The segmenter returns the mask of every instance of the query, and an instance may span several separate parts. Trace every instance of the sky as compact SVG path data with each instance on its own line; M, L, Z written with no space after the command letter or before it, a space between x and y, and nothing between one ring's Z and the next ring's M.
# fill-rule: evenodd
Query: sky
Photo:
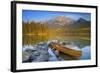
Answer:
M22 13L22 20L25 21L25 22L34 20L35 21L43 21L51 19L57 16L64 16L74 19L75 20L79 20L77 19L82 18L89 21L90 19L91 21L91 14L89 13L82 13L78 12L80 13L76 12L62 12L48 11L44 11L30 10L23 10Z

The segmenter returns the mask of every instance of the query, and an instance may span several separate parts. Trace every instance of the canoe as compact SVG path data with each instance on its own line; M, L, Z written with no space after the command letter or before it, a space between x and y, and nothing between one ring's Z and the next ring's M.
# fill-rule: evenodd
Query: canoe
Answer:
M75 58L80 58L82 54L82 51L80 50L76 50L72 48L70 48L66 46L66 47L58 43L52 42L50 45L50 47L55 49L58 50L58 51L68 55Z

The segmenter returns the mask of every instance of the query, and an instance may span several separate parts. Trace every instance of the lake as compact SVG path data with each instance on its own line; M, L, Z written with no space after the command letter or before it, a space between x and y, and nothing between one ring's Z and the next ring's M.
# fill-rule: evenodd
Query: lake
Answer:
M91 55L90 57L90 48L91 50L90 45L90 38L88 37L84 37L76 36L72 37L74 36L66 36L68 37L64 36L52 36L46 35L48 36L38 35L24 35L23 38L23 45L34 45L32 46L39 44L41 42L46 42L54 40L59 40L61 42L65 42L67 44L73 44L79 48L81 51L82 49L82 56L79 58L78 59L70 57L67 55L63 53L59 53L59 57L60 57L65 60L79 60L80 59L81 60L86 59L90 59Z

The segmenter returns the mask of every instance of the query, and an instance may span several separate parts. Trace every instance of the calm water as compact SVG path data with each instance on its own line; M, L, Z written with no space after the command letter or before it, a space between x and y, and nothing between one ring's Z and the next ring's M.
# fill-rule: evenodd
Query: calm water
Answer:
M46 42L52 40L59 40L63 42L63 41L67 43L68 44L70 44L70 42L74 43L74 45L78 46L81 50L82 48L83 53L82 51L82 57L78 59L90 59L90 48L91 50L90 45L90 39L89 38L79 37L74 37L76 36L72 37L70 37L66 36L68 37L64 36L53 36L55 37L51 36L53 37L49 36L41 36L35 35L37 36L29 35L24 35L23 38L23 45L27 45L30 44L34 46L35 45L41 42ZM59 56L64 59L67 60L72 60L74 59L62 53L60 53Z

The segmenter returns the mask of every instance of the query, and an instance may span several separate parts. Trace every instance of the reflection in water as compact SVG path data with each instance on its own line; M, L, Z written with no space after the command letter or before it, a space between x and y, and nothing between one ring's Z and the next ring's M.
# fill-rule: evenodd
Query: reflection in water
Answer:
M87 59L85 60L90 59L91 59L91 51L90 46L86 46L82 48L82 53L83 51L81 59Z
M40 43L38 42L43 42L48 40L47 37L43 36L35 35L36 36L32 35L24 35L23 38L23 44L25 45L26 44L30 44L34 45Z
M90 59L90 47L89 48L90 45L90 40L89 39L87 40L83 37L84 38L80 37L70 37L62 36L64 37L60 36L51 36L45 35L47 36L39 35L24 35L23 38L23 45L25 45L29 44L30 46L30 44L34 46L35 45L39 44L41 42L46 42L52 40L58 40L64 42L66 42L66 44L75 43L73 44L79 47L79 49L82 49L82 57L81 58L77 58L78 59ZM62 59L67 60L74 60L75 59L76 61L76 58L73 58L72 58L65 54L60 52L59 55ZM87 46L88 44L89 46Z
M45 43L49 42L47 41L58 40L58 44L62 43L62 45L66 45L70 44L70 45L74 44L75 46L79 47L80 50L82 50L82 57L80 58L73 58L69 57L69 55L62 53L61 54L62 47L58 47L60 48L60 53L57 47L56 45L56 47L60 57L64 59L65 60L70 60L85 59L90 59L90 41L91 43L90 38L91 40L90 35L90 26L83 27L71 28L66 27L65 29L65 27L53 28L53 25L52 28L46 25L46 24L31 22L33 23L23 23L23 34L22 32L23 36L22 35L23 42L23 46L28 45L36 46L37 44L37 48L39 48L38 52L34 52L36 53L31 57L34 59L36 57L33 57L33 56L41 54L40 53L40 51L42 54L43 57L43 55L46 56L43 52L44 52L47 54L47 50L46 51L46 53L45 50L43 50L44 45L48 46L46 45L48 44L41 44L42 46L42 52L41 52L40 48L40 46L38 44L42 43L40 42ZM42 57L41 59L41 55L39 56L42 61L43 59ZM24 55L28 53L26 52L24 52ZM63 47L63 53L65 49ZM71 54L73 54L72 50L71 52L70 50ZM49 49L47 47L45 49ZM75 51L74 54L76 54ZM30 57L29 61L31 59ZM40 60L38 59L37 59L38 61ZM88 50L87 52L85 51ZM69 52L68 50L67 52ZM47 62L47 59L46 60Z
M78 37L73 36L75 37L67 36L53 36L45 35L47 36L35 35L23 35L23 45L29 45L27 44L31 45L29 44L34 45L35 45L41 42L46 42L52 40L66 41L67 43L70 42L68 43L73 42L75 42L73 43L77 45L77 46L82 48L83 47L87 45L90 45L90 39L89 38L81 37L76 36Z

